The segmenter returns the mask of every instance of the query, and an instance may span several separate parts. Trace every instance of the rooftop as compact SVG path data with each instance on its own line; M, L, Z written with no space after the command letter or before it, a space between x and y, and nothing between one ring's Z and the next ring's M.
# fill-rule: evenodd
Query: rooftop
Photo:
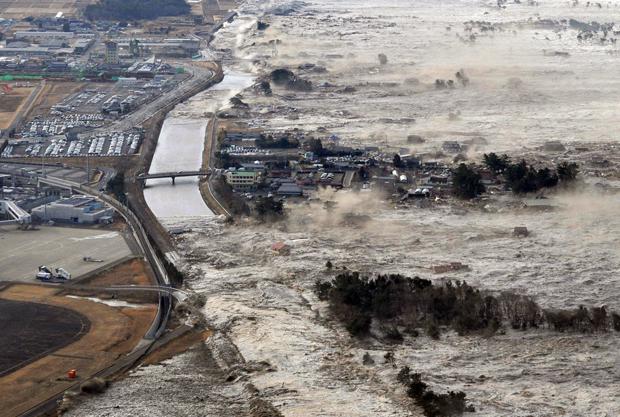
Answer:
M56 204L68 205L70 206L77 207L94 201L94 199L93 198L85 197L70 197L72 198L63 199L56 202Z

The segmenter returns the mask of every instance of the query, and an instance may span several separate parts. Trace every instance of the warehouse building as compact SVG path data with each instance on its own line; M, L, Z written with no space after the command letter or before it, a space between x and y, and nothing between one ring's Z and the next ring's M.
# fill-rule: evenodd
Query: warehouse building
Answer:
M35 217L43 221L52 221L61 223L84 224L109 223L112 221L113 209L100 201L92 197L75 196L68 198L59 200L33 209L31 214Z

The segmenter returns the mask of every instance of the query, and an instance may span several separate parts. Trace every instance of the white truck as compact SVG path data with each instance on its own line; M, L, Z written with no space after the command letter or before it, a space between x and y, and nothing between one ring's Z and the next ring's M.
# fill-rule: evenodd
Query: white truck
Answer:
M71 280L71 274L63 268L56 268L54 272L49 268L43 265L38 267L38 271L35 277L42 281Z

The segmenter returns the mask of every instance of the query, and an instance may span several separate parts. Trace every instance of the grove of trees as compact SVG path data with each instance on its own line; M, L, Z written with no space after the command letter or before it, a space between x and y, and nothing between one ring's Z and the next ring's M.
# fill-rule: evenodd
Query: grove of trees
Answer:
M485 192L485 187L481 182L481 175L472 167L462 163L453 171L453 180L454 194L458 197L465 199L472 199Z
M577 163L561 162L554 171L548 168L536 168L529 164L524 160L514 163L511 160L506 154L499 156L494 153L484 154L483 163L496 175L502 175L506 182L506 184L515 194L520 194L537 191L544 188L552 188L556 186L560 183L568 183L575 180L579 172Z
M450 328L462 335L476 333L492 335L504 325L523 330L545 326L560 332L569 331L588 332L613 330L620 331L620 315L609 311L604 307L593 307L589 309L582 306L575 309L551 310L543 309L530 297L509 292L496 295L481 291L462 281L447 281L436 285L429 280L416 277L412 278L397 274L381 275L370 277L354 272L345 271L337 275L333 281L317 282L315 289L320 299L328 301L332 314L343 323L352 335L359 336L369 335L373 322L380 327L388 338L395 341L400 340L398 327L416 336L418 329L424 329L431 338L439 337L441 328Z
M429 388L427 384L423 382L420 373L412 373L409 367L405 366L400 371L397 377L398 382L404 385L407 391L407 395L415 401L423 410L426 417L438 417L459 416L466 412L475 412L474 406L468 406L466 402L466 394L461 391L457 392L451 391L444 393L438 394Z

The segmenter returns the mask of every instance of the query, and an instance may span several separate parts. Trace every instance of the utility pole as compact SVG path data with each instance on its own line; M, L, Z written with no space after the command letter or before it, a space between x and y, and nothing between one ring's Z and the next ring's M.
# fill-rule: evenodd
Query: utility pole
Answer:
M88 186L90 183L90 170L89 159L89 155L87 152L86 156L87 168L87 174L86 185Z

